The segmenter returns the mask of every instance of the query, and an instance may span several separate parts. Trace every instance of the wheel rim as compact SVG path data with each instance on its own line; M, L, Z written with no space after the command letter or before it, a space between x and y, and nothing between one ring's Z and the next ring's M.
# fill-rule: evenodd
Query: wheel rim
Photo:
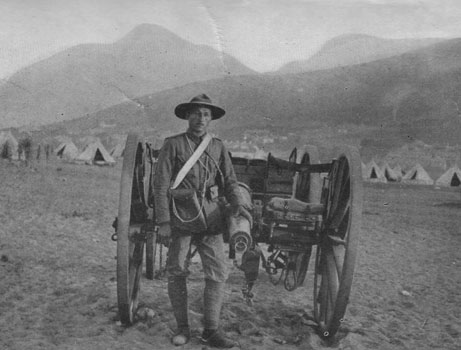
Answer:
M146 219L147 213L144 179L145 172L143 158L143 146L138 136L134 134L130 134L127 139L121 177L117 231L117 292L119 312L121 322L126 325L132 324L138 303L138 296L140 288L140 280L142 272L142 266L144 243L143 239L133 239L133 225L137 223L138 231L142 221Z
M153 184L153 178L155 171L155 163L154 152L150 145L146 145L146 152L144 152L144 159L145 167L148 171L144 175L143 181L145 201L146 206L150 208L150 210L154 211ZM152 232L152 234L147 237L146 242L146 278L151 280L154 278L156 271L155 261L157 249L156 245L157 241L156 232Z
M362 201L361 166L360 158L355 148L348 148L333 165L330 175L324 220L321 236L321 241L317 248L315 266L314 291L314 315L323 336L333 336L337 331L345 313L351 288L356 257L358 239L361 225Z

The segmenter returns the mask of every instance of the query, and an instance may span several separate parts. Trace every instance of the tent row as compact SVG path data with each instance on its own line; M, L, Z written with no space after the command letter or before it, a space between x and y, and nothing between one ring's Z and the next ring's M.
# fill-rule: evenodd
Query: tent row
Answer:
M115 158L123 157L124 145L118 144L109 153L100 141L94 141L90 143L80 153L76 145L71 141L62 142L56 149L55 153L57 157L64 160L87 164L108 165L116 163Z
M108 164L114 164L116 158L123 157L123 152L125 147L125 143L118 143L109 153L102 143L97 140L90 143L80 152L75 144L71 140L67 140L60 143L53 153L60 159L68 161L72 161L79 163L103 165ZM16 160L20 159L19 149L19 143L11 132L12 131L2 131L0 134L0 158Z
M400 167L392 168L386 162L381 168L372 160L366 165L362 162L362 176L364 180L372 182L397 182L402 181L404 175Z
M409 184L430 185L453 187L461 186L461 170L456 166L451 167L436 180L434 181L424 168L419 164L417 164L404 173L399 165L398 167L392 168L386 163L380 168L373 160L366 164L362 163L362 176L365 181L386 183L387 182L400 182Z

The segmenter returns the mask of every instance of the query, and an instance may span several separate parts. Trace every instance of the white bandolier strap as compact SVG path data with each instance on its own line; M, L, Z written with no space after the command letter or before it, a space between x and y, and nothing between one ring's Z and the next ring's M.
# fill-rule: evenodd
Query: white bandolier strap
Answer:
M183 180L187 174L200 157L207 147L212 138L212 137L208 132L204 137L202 141L191 156L180 170L177 175L175 180L172 186L171 185L171 189L176 189Z

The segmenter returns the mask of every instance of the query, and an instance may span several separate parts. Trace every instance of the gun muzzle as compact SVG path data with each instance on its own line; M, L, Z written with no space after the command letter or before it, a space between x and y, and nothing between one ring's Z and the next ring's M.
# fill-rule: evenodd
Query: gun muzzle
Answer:
M235 252L240 253L244 253L252 246L253 242L251 234L251 226L249 220L242 216L235 217L231 215L228 219L229 241L230 246Z

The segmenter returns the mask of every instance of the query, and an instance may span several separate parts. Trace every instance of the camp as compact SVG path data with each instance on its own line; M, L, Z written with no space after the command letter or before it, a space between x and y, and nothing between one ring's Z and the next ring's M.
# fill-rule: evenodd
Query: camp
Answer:
M367 181L376 182L387 182L386 178L381 170L375 162L376 161L372 160L367 164L366 168L365 175L364 179Z
M435 181L435 185L437 186L458 187L461 185L461 170L456 166L454 166L450 168Z
M63 142L56 148L55 153L58 158L62 159L71 160L75 159L78 155L78 149L72 141L66 141L64 142Z
M403 176L402 181L402 182L410 184L432 185L434 182L433 180L420 164L417 164L412 168Z
M113 165L115 162L114 158L110 155L100 141L94 141L86 146L83 151L75 160L75 162L80 163L100 165Z

